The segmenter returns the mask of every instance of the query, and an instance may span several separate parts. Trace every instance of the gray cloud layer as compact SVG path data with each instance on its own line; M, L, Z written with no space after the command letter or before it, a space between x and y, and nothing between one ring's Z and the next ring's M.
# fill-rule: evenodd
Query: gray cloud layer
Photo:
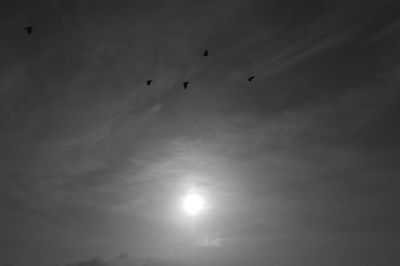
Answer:
M145 1L109 3L86 1L66 1L33 3L5 1L1 3L2 61L0 68L0 259L20 265L159 265L117 260L104 260L99 257L75 263L70 262L100 254L107 258L119 252L144 254L160 263L184 263L197 266L200 257L205 264L294 265L396 265L395 239L399 232L398 159L399 63L399 5L394 1L335 2L310 0L304 2L254 1L206 2L188 1ZM191 235L176 209L177 201L187 189L194 186L204 193L213 206ZM27 23L35 26L30 37L21 30ZM190 90L183 91L181 85L182 80L191 80ZM200 57L204 49L210 49L210 58ZM151 87L145 86L146 79L155 79ZM254 82L248 84L246 77L256 75Z

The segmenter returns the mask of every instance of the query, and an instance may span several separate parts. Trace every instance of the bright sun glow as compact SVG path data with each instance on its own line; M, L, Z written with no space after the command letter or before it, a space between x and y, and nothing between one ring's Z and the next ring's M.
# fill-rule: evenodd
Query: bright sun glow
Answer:
M183 208L186 213L191 216L195 216L199 214L204 208L205 205L204 200L202 197L196 194L190 194L183 198Z

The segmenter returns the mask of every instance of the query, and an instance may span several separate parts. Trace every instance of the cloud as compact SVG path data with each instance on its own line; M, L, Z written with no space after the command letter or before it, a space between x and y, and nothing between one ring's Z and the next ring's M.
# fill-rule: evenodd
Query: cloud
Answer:
M97 256L87 260L81 261L67 264L66 266L111 266L106 262L101 258L102 257Z
M149 257L137 255L130 255L123 253L115 257L107 259L100 256L96 256L90 259L66 264L65 266L175 266L179 266L183 263L176 261L171 261L167 259L162 259L154 257Z
M352 87L356 79L372 83L375 71L384 72L379 61L396 62L397 39L385 46L386 58L376 55L382 49L375 42L389 40L400 26L394 8L389 24L381 23L374 34L368 31L369 44L362 43L359 30L368 30L384 12L380 4L367 7L358 3L328 4L318 1L282 4L272 1L201 2L124 4L54 4L55 13L40 5L33 14L49 15L37 20L39 33L31 36L29 48L18 32L6 39L4 68L0 68L0 117L3 127L0 133L1 210L13 233L25 237L36 249L68 242L70 253L85 247L95 254L97 247L107 242L109 251L115 249L114 238L136 248L151 240L156 231L171 231L171 223L163 223L172 216L170 199L194 184L205 191L214 205L209 214L216 232L237 228L231 236L259 236L277 232L292 232L299 228L312 232L334 228L338 231L348 228L354 230L365 224L364 232L374 228L395 228L395 223L378 221L394 221L379 206L393 206L398 196L391 191L396 183L399 127L395 115L398 104L398 81L387 77L397 75L399 69L387 74L377 85ZM149 258L122 256L114 261L98 257L76 262L70 265L160 265L167 262ZM224 246L224 239L206 235L193 243L201 247L215 248ZM186 92L181 89L180 79L193 79L193 87ZM17 251L23 245L3 241L2 245ZM74 234L72 230L94 232L95 238ZM244 77L256 71L256 82L249 84ZM205 46L212 56L206 59L199 56ZM10 34L18 25L3 22ZM144 232L140 237L127 236L132 231ZM54 225L67 230L56 235ZM151 86L146 86L144 80L155 79ZM17 252L34 254L37 250ZM351 215L356 208L358 215Z
M196 241L195 244L195 245L208 248L218 248L223 246L223 239L219 237L209 236L204 236Z

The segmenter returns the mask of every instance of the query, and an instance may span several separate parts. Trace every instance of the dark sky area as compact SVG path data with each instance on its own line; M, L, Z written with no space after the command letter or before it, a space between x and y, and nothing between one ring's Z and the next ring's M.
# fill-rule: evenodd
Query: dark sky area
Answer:
M278 0L186 1L15 1L8 0L0 2L0 266L334 266L400 266L400 140L400 2L396 0L333 1L323 0L287 1ZM182 210L181 199L193 189L207 201L207 208L198 217L188 217ZM29 25L34 27L29 36L24 28ZM184 81L191 82L185 91L182 85ZM207 48L210 56L202 56Z

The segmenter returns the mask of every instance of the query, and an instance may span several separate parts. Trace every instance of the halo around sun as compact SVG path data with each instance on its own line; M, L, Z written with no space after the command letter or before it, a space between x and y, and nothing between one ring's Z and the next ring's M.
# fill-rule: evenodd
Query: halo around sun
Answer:
M205 202L203 198L200 195L196 194L189 194L183 198L183 201L182 205L183 209L187 215L193 216L197 216L198 215L204 210L205 206Z

